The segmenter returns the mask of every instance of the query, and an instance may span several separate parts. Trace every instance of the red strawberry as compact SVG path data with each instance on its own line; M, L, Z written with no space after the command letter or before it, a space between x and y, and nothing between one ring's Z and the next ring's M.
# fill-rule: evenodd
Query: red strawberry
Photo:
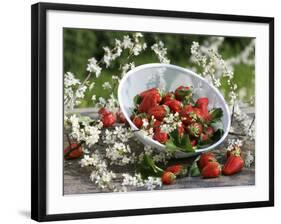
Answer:
M104 107L101 107L98 112L100 115L105 115L111 112L109 111Z
M170 185L171 184L175 181L176 177L175 174L174 174L171 172L164 172L161 179L162 179L162 183L166 185Z
M214 134L214 128L210 126L205 129L205 133L210 137L212 137Z
M244 160L241 158L242 157L237 155L231 154L228 158L223 168L222 173L225 175L232 175L241 171L244 165Z
M203 108L207 108L208 106L209 101L208 98L204 97L203 98L199 98L196 102L196 105L197 107L202 109Z
M194 115L193 113L192 115L194 118L195 119L198 121L198 120L203 122L206 121L208 114L206 114L199 108L193 108Z
M151 95L146 95L142 100L138 108L138 111L141 113L145 112L146 114L149 110L149 109L157 105L158 105L159 99L158 95L149 94Z
M156 119L153 123L153 129L155 130L160 127L161 123L161 121L157 120Z
M69 146L64 149L64 157L66 160L79 158L83 155L83 151L81 146L76 143L71 143Z
M143 123L142 118L141 117L137 117L137 116L133 118L133 122L135 126L139 129L142 127Z
M204 167L201 171L201 176L204 178L214 178L219 176L221 172L221 168L219 164L220 163L214 162L209 162L208 164L204 166Z
M147 96L150 95L156 95L157 97L157 102L159 103L161 100L161 96L159 91L160 90L156 88L153 88L146 90L139 94L142 100L143 99Z
M201 133L200 137L199 138L201 142L205 142L209 140L210 139L208 135L205 133Z
M193 139L189 142L191 142L192 147L196 147L197 143L197 140L195 139Z
M148 113L150 116L154 116L154 118L160 121L162 121L167 114L168 112L168 107L164 105L158 105L156 106L155 106L149 109Z
M173 165L168 167L168 168L165 169L165 172L171 172L177 176L185 176L187 173L187 168L185 166L178 164L177 165Z
M186 105L180 112L180 116L182 120L182 122L186 125L191 124L194 120L192 115L193 111L193 107L190 105Z
M116 121L116 117L110 112L108 113L107 113L103 115L102 116L101 120L103 124L103 127L111 127Z
M192 93L190 87L186 86L179 86L175 91L175 95L176 99L181 101L186 97L191 97L192 95Z
M182 137L184 133L184 129L183 125L179 125L177 129L178 131L179 136Z
M163 144L168 140L168 134L164 132L161 132L160 128L158 128L155 132L153 136L153 139Z
M173 99L175 100L171 100L164 102L166 103L163 103L169 107L171 111L175 113L176 112L180 112L182 105L180 101Z
M116 113L116 117L117 117L119 123L125 123L126 121L126 119L124 115L124 114L120 111Z
M173 93L172 92L168 92L162 99L162 103L164 104L168 101L175 99L175 97Z
M215 162L216 160L216 159L213 153L211 152L204 152L206 153L202 153L200 156L200 158L197 163L200 169L203 169L207 164L211 162Z
M193 123L188 126L189 134L193 136L194 137L199 137L201 134L203 130L203 128L202 124L198 123L194 122L196 123Z

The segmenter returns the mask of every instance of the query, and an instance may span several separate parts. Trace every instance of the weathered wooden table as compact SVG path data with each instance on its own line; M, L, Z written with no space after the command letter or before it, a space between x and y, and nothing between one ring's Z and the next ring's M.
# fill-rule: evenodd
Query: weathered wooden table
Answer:
M176 180L175 184L171 185L164 185L159 189L172 189L193 188L216 187L251 185L255 185L255 166L253 163L250 168L244 168L240 173L230 176L220 176L219 178L207 179L203 179L200 177L187 177L181 178ZM91 167L80 167L79 160L68 160L64 161L64 194L77 194L92 193L101 192L96 186L89 178L91 171ZM213 150L217 157L218 160L222 165L225 161L225 147L227 140L222 145ZM191 164L196 157L189 158L179 159L174 158L169 161L169 164L174 164L178 163L185 164ZM98 115L90 108L85 109L79 109L72 112L78 113L89 116L94 118ZM255 145L254 141L245 141L242 148L244 153L249 150L254 154ZM130 171L130 167L120 167L116 166L113 171L120 175L124 172ZM254 108L242 108L250 117L254 116ZM136 188L132 187L128 189L132 191L141 190L145 190L142 188ZM229 134L229 135L226 139L238 137L237 136ZM117 185L121 183L121 178L115 180Z

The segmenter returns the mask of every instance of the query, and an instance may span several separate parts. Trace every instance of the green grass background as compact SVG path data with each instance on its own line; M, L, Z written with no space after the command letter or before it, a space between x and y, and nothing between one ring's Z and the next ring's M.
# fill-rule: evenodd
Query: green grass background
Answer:
M77 78L83 80L87 75L86 67L89 58L94 57L99 61L104 55L103 47L106 46L110 47L114 46L115 38L122 40L124 35L132 35L132 32L103 31L83 29L64 28L64 72L73 72ZM150 63L159 62L155 54L150 48L157 40L162 40L168 50L167 58L171 59L169 63L184 67L194 67L190 60L190 48L193 41L197 41L200 44L210 36L208 36L175 34L143 33L145 42L147 43L148 48L138 56L136 56L127 62L134 62L136 66L143 64ZM111 76L114 75L120 74L119 66L126 60L126 52L123 56L114 61L108 69L103 69L99 78L92 76L91 81L95 81L95 86L92 92L87 91L86 95L79 107L85 107L94 106L91 97L94 93L97 97L101 96L107 98L110 94L112 90L104 90L102 87L103 82L108 81L111 83ZM245 92L243 99L244 102L249 102L252 95L254 95L254 85L255 81L254 70L254 66L249 66L245 64L235 65L234 75L234 79L238 86L238 92L241 90ZM223 57L225 59L238 55L250 42L252 38L241 38L225 37L223 44L219 50L219 52ZM221 90L227 94L229 90L226 84L226 80L223 80Z

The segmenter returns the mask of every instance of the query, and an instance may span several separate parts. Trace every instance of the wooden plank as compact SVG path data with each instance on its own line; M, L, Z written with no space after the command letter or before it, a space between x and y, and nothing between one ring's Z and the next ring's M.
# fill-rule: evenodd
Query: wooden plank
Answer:
M194 188L217 187L236 186L255 185L255 168L254 164L249 168L244 168L243 171L238 174L231 176L220 176L219 178L209 179L203 179L200 177L188 177L177 179L176 183L172 185L168 186L163 186L157 190L173 189ZM106 190L102 191L98 189L94 183L89 178L91 171L91 167L82 167L78 164L79 160L71 160L69 161L64 161L64 194L81 194L88 193L107 192ZM213 151L216 155L220 163L223 164L225 161L225 150L226 140L225 143L218 147ZM78 113L95 118L97 117L97 110L93 108L89 108L85 109L77 109L71 112ZM128 166L116 166L112 167L113 171L119 176L121 177L122 173L132 171L132 167ZM174 164L178 163L185 164L191 164L195 158L177 159L171 159L168 164ZM243 152L252 151L254 154L254 148L255 144L254 141L247 141L243 146ZM132 147L136 150L143 150L143 145L136 144L134 141L130 143L135 145ZM253 109L244 107L242 111L247 111L249 116L253 118ZM104 148L104 143L103 145L100 141L95 147L96 150ZM131 187L127 189L130 191L145 190L142 188L137 188ZM120 177L115 180L115 184L120 185L122 180ZM229 135L227 139L234 138L236 137L233 135Z

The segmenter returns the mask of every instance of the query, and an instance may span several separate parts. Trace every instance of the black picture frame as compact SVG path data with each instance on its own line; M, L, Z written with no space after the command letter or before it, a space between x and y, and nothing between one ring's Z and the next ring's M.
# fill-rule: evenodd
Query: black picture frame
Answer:
M31 112L32 141L31 170L32 177L31 184L31 193L32 197L31 204L31 218L38 221L47 221L109 217L170 213L187 212L213 210L248 208L274 206L274 18L268 17L261 17L233 15L187 12L179 11L169 11L145 9L110 7L67 4L46 3L37 3L32 6L32 13L31 22L32 28L31 32L32 40L31 56L32 62L31 70L32 74L31 93L32 99ZM261 23L269 25L269 104L269 165L269 201L264 201L219 204L169 207L150 208L142 209L120 210L78 213L58 214L47 215L46 210L46 131L47 127L46 82L46 14L48 10L61 10L66 11L104 13L145 16L187 18L211 20L224 21L247 22Z

